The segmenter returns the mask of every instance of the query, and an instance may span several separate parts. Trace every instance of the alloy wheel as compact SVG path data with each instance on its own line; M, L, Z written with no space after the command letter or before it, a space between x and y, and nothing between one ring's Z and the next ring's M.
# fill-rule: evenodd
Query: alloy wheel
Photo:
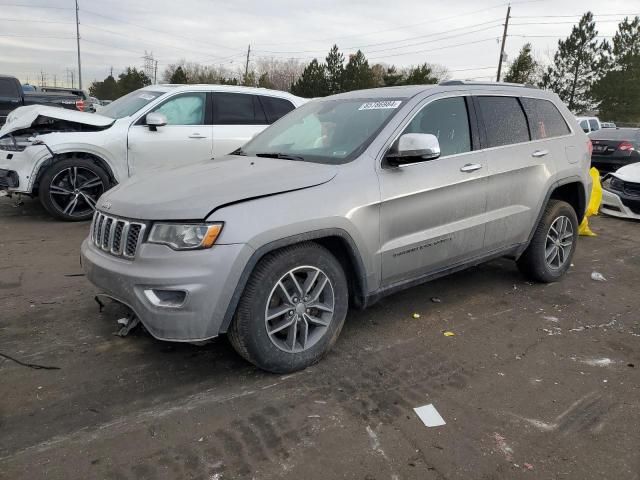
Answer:
M547 234L545 245L545 259L548 267L555 270L559 269L564 266L568 259L574 242L574 232L572 224L569 218L565 216L560 216L554 220Z
M62 213L71 217L81 217L95 210L97 199L104 193L105 187L101 178L94 172L88 168L80 167L69 167L57 173L51 181L49 188L49 192L51 200L55 207Z

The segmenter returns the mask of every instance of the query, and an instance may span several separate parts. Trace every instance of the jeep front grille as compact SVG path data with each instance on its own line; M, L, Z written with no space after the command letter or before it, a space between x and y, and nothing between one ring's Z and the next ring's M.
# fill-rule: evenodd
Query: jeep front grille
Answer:
M91 227L91 238L95 246L108 253L113 255L131 259L135 257L139 245L142 240L145 228L145 224L137 222L133 222L106 215L96 210Z

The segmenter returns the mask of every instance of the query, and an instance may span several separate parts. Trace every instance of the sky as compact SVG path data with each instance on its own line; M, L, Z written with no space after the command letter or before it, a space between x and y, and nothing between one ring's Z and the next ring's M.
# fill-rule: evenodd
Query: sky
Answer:
M158 79L167 65L183 59L204 64L221 66L234 71L244 69L248 46L251 45L250 62L262 57L295 58L307 62L316 57L322 60L335 42L346 55L361 48L370 62L409 66L427 62L445 65L453 78L488 80L495 79L507 3L499 0L457 0L443 1L421 0L228 0L223 2L210 0L156 0L152 2L136 0L79 0L79 8L83 86L87 88L91 81L104 79L112 69L115 76L128 66L142 67L144 55L151 52L158 63ZM40 84L43 73L47 84L70 85L72 71L77 86L77 56L74 0L0 0L0 74L13 74L25 82ZM558 39L566 37L584 12L591 10L595 15L599 34L608 38L616 32L618 22L626 16L640 15L640 3L636 0L514 0L511 4L511 16L506 44L507 60L514 59L524 42L531 42L536 56L545 63L552 58Z

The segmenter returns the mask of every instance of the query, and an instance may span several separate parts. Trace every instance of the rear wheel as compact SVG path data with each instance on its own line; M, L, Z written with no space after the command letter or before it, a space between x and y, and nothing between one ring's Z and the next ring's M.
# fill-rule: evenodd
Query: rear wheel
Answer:
M578 223L577 216L573 207L564 201L556 200L550 200L529 245L517 263L520 271L533 280L545 283L557 281L568 269L575 251L578 233Z
M101 167L91 160L83 158L70 158L53 164L45 172L40 180L39 197L41 203L48 212L56 218L67 221L83 221L91 218L95 209L98 198L108 189L110 184L108 175Z
M250 362L265 370L278 373L284 373L303 369L319 361L335 342L342 328L348 308L348 287L344 272L340 264L328 250L316 243L305 243L283 249L268 255L260 261L249 280L228 333L229 338L236 351Z

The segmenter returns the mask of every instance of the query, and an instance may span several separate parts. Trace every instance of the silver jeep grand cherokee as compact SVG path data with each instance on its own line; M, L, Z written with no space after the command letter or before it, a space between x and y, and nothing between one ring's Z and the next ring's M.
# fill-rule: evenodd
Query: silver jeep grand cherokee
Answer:
M357 91L315 100L290 113L229 156L125 182L101 196L89 236L82 245L83 263L88 279L109 296L131 308L151 334L161 340L196 342L227 333L236 350L253 364L272 372L288 372L304 368L319 360L336 341L350 306L361 308L390 293L503 255L515 259L524 275L539 282L557 281L569 267L576 247L578 227L591 191L589 141L556 95L522 86L451 81L435 86L408 86Z

